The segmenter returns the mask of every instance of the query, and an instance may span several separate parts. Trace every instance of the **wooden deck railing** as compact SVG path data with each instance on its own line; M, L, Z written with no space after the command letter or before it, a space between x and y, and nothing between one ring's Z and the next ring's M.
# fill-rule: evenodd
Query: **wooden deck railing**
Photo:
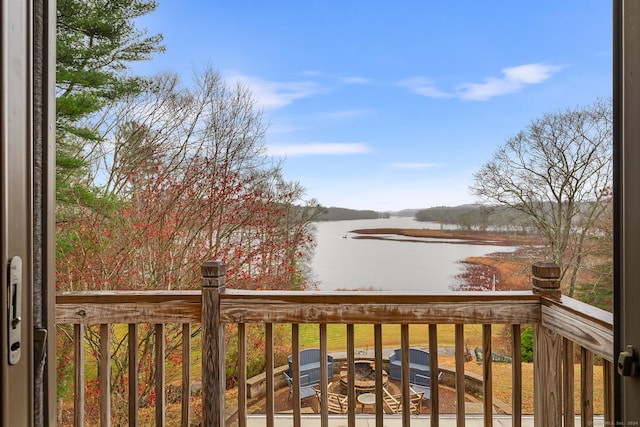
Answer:
M86 426L85 413L85 327L89 325L99 325L99 356L98 377L100 426L109 426L111 422L111 362L110 335L115 325L122 324L128 325L128 425L133 426L139 425L139 408L138 383L139 373L138 328L140 324L153 325L155 332L155 362L156 371L154 388L156 425L165 425L166 415L165 368L165 324L182 324L182 381L181 390L191 390L191 354L190 350L191 324L201 322L201 291L143 292L79 292L57 295L56 300L56 324L73 324L74 352L74 421L73 426ZM182 392L181 426L190 426L190 392Z
M513 351L512 376L512 415L514 427L522 423L522 366L520 362L520 325L533 325L535 330L534 381L534 414L536 426L573 425L577 411L574 399L574 347L579 349L581 362L579 404L582 426L593 425L593 381L594 359L603 360L604 406L605 423L613 423L613 335L611 314L560 295L555 267L544 264L534 265L534 292L456 292L441 294L371 292L301 292L224 290L224 264L210 261L203 266L203 292L153 292L145 293L109 292L64 294L57 297L56 322L74 324L76 333L76 386L74 391L75 425L83 425L82 325L101 324L101 343L106 342L110 324L127 323L134 338L136 324L147 323L155 324L156 335L163 336L163 324L176 323L184 324L186 338L191 323L202 323L202 426L220 426L225 424L225 325L236 324L238 333L238 378L246 378L246 325L256 323L265 324L266 393L265 418L268 427L275 424L274 347L274 324L291 324L291 348L294 382L299 376L300 324L318 324L321 370L319 387L322 391L319 416L323 427L328 426L330 418L327 407L327 324L346 324L347 391L348 398L347 425L354 427L356 419L356 397L354 383L355 349L354 324L368 324L374 327L374 357L376 367L383 364L382 325L400 324L400 344L406 359L410 342L409 325L428 324L431 372L438 372L438 325L455 325L455 382L457 426L465 426L464 324L482 324L482 361L484 426L493 426L492 325L510 325ZM109 351L105 344L100 353L100 379L100 425L109 425ZM165 397L163 369L159 367L156 379L156 425L165 425ZM382 370L376 370L375 424L382 427L384 419ZM246 381L239 381L237 426L246 426L248 417ZM440 422L437 376L432 375L430 424L435 427ZM137 386L129 385L129 425L137 425ZM302 425L299 389L294 383L292 401L294 426ZM185 365L182 376L182 390L190 390L189 343L183 345ZM137 344L132 340L129 346L130 378L136 378ZM409 395L409 360L403 360L401 389L405 397ZM189 425L189 393L182 393L182 425ZM403 399L402 426L409 426L412 420L409 399ZM157 344L156 366L165 366L162 344Z

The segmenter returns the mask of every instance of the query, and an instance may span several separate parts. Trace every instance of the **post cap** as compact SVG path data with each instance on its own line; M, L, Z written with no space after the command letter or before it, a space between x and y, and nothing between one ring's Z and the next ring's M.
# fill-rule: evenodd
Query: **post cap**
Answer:
M226 272L226 268L225 264L221 261L214 260L210 260L203 263L201 267L202 277L208 277L214 278L223 277Z

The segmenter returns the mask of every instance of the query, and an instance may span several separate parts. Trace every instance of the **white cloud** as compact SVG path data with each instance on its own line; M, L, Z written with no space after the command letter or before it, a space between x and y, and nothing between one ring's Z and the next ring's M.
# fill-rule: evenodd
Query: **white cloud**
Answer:
M282 82L265 80L257 77L247 76L235 73L232 73L227 76L227 80L233 84L239 83L248 87L253 97L256 101L256 106L261 109L270 110L282 108L292 103L296 100L308 97L320 92L319 86L314 82L310 81L288 82Z
M394 168L403 169L422 169L440 167L440 165L435 163L425 163L413 162L415 163L409 162L405 162L407 163L394 163L390 165Z
M366 84L370 83L370 80L366 78L362 77L353 76L351 77L345 77L341 78L341 82L348 84Z
M527 85L540 83L550 78L555 73L561 70L562 66L547 65L542 63L533 63L502 69L503 78L499 78L491 77L486 79L484 83L465 83L460 85L456 88L459 97L462 99L483 101L498 96L516 92L521 90Z
M348 155L366 153L372 150L366 143L313 143L311 144L268 145L267 150L267 154L271 156L290 157L316 155Z
M434 98L449 98L453 96L452 94L442 91L435 87L435 86L431 80L424 77L415 77L407 79L400 82L401 86L407 87L410 92L423 96Z
M306 70L301 73L301 74L307 76L315 76L313 77L322 76L323 74L323 73L319 71L311 70Z
M348 119L358 117L369 114L374 111L370 109L353 109L351 110L346 110L330 112L320 113L319 112L319 116L324 119L339 119L337 120Z

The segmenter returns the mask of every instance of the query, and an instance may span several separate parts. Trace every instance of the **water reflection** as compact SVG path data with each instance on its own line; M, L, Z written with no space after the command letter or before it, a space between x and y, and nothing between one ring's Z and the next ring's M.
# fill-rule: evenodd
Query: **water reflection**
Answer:
M410 218L387 218L389 219L339 221L321 222L317 224L317 246L312 264L315 279L318 283L318 290L357 289L371 289L389 291L410 291L449 292L457 288L460 284L456 276L464 272L464 265L460 262L470 256L482 256L495 252L505 252L514 251L514 247L506 246L467 244L457 239L451 239L447 242L438 239L388 235L377 235L373 238L353 238L363 236L350 233L351 230L373 228L426 228L441 229L441 224L417 222Z

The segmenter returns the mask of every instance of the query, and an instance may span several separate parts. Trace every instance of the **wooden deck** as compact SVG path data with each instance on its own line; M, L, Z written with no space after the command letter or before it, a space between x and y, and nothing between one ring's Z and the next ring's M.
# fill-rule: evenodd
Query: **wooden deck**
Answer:
M301 427L323 427L319 416L302 415L300 423ZM515 425L512 416L494 416L492 422L494 427L511 427ZM483 416L479 416L467 415L463 424L468 427L482 427L486 425ZM376 419L372 416L358 416L355 421L355 427L376 427ZM439 417L439 427L455 427L459 426L457 418L451 415L444 415ZM294 427L294 422L291 415L277 415L274 421L278 427ZM400 427L404 426L401 416L387 416L384 421L383 427ZM252 415L247 420L246 427L264 427L266 420L264 416L256 416ZM345 416L331 416L328 421L328 427L343 427L347 425ZM412 425L421 426L426 426L431 424L431 418L428 416L418 416L411 419ZM533 416L524 416L521 421L521 427L534 427L535 425ZM611 424L606 424L603 416L594 417L593 424L586 424L596 427L605 427ZM573 419L574 425L582 425L582 419L578 416Z
M409 325L428 325L428 347L432 355L438 354L438 325L452 325L455 330L455 373L453 384L457 425L500 425L502 417L493 413L492 325L510 325L513 352L510 426L530 425L531 418L522 411L522 376L520 332L523 325L534 325L534 410L536 427L557 425L574 426L575 414L582 413L581 426L595 425L593 375L603 375L603 423L613 423L613 331L611 314L560 295L554 267L544 264L533 266L533 292L457 292L445 294L360 292L281 292L224 290L224 264L208 263L203 266L203 289L195 292L101 292L65 294L57 296L56 321L60 324L73 324L75 348L75 425L85 425L84 337L87 325L99 325L98 337L93 337L93 345L98 345L100 426L109 426L111 422L111 337L115 324L129 325L129 345L120 339L119 345L128 351L129 371L128 424L139 425L137 385L139 352L136 332L139 325L151 325L155 338L154 360L157 367L154 383L156 425L166 426L165 325L182 324L182 389L189 389L191 381L191 326L200 323L202 336L202 420L193 420L208 426L226 425L225 403L226 333L233 331L238 357L238 378L247 378L247 324L263 324L266 363L263 425L270 427L285 425L288 421L275 411L274 325L287 324L291 325L292 378L299 378L300 324L316 324L322 363L319 388L327 395L327 324L346 324L346 355L348 412L340 418L328 413L326 400L321 401L318 414L311 417L303 413L298 388L293 387L291 423L296 427L309 425L334 426L447 425L452 415L440 413L440 395L436 376L432 376L430 416L418 416L410 414L409 399L404 399L400 415L386 415L382 403L383 383L382 370L376 370L375 387L376 405L371 407L372 414L360 414L353 383L355 360L354 324L372 324L375 340L373 359L376 366L383 366L382 325L400 325L399 340L403 353L400 393L409 397ZM464 325L477 325L482 332L481 420L466 412ZM246 381L238 383L237 426L252 426L254 416L249 414ZM184 392L179 425L190 426L192 414L190 397ZM439 357L430 357L430 372L439 372ZM575 358L580 360L580 376L574 374ZM602 361L602 369L594 372L595 357Z

